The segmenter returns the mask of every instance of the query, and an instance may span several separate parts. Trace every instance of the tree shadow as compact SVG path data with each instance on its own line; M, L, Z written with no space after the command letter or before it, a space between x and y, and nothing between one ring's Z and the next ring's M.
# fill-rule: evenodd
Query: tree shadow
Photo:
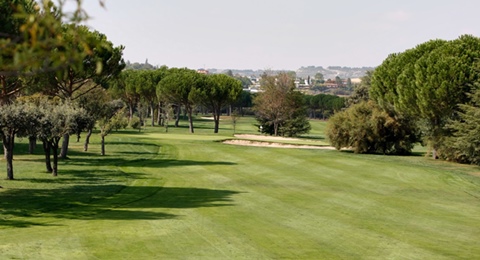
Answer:
M14 189L3 191L0 206L2 217L0 226L25 227L40 225L48 225L34 220L39 216L43 218L88 220L140 220L171 219L179 216L169 213L161 212L157 209L182 209L206 207L221 207L234 205L232 196L241 193L237 191L171 187L141 186L130 186L110 184L108 185L78 185L55 189Z
M103 166L112 165L134 167L151 167L162 168L182 166L198 166L221 165L236 165L236 163L220 161L201 161L187 160L165 159L136 158L134 159L126 159L122 157L114 157L116 156L109 157L103 156L105 157L85 158L77 158L74 160L64 161L65 165L85 165L87 164L91 166Z

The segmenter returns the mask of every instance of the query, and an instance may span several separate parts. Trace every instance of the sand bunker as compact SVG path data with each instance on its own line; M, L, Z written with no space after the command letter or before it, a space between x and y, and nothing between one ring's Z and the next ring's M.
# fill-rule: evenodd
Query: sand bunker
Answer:
M283 143L269 142L272 141L280 141L278 140L287 141L295 141L301 139L293 138L275 137L271 136L251 135L234 135L238 138L251 139L249 140L238 139L228 140L224 141L223 143L227 144L245 146L265 147L282 148L312 149L336 150L335 148L330 146L308 145L287 144Z

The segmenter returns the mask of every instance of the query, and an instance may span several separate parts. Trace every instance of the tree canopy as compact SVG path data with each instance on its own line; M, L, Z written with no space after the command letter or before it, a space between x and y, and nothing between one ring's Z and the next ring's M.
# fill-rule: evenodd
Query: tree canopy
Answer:
M200 88L195 89L194 97L199 103L208 108L212 111L213 116L215 125L214 128L214 133L218 133L221 111L224 107L231 104L238 99L239 96L242 91L242 83L238 80L234 78L224 74L213 74L208 77L207 83Z
M306 106L304 102L303 94L295 90L294 79L286 73L280 73L279 75L273 76L265 74L262 77L261 84L263 92L259 93L254 100L254 108L257 121L260 123L261 131L275 136L282 135L294 136L299 134L306 133L310 130L310 125L307 119L307 115Z
M464 35L453 41L434 40L427 42L405 52L391 55L375 70L372 76L372 85L369 96L384 108L393 108L398 112L413 116L421 123L425 138L432 146L434 152L432 156L436 157L436 151L439 147L445 134L444 127L447 121L456 117L458 113L458 105L466 103L471 99L467 94L480 77L478 66L480 59L480 39L469 35Z

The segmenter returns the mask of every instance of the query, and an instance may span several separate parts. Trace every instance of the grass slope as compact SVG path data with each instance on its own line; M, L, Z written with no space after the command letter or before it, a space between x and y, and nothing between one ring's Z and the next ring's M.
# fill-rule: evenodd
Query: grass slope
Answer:
M150 128L141 133L124 131L107 136L107 156L99 157L98 139L94 140L88 153L81 152L81 144L72 143L70 159L61 163L57 179L45 173L41 155L24 155L25 144L19 144L14 164L17 181L2 181L0 192L0 259L205 259L209 258L232 259L267 259L271 258L316 259L472 259L480 257L480 187L479 168L434 161L420 156L407 157L363 155L334 151L244 147L221 144L220 140L231 138L233 133L230 122L221 122L220 136L212 134L212 122L198 119L196 134L188 134L188 128L169 128L169 134L159 127ZM251 118L241 118L236 133L255 133ZM310 138L322 141L324 123L315 120Z

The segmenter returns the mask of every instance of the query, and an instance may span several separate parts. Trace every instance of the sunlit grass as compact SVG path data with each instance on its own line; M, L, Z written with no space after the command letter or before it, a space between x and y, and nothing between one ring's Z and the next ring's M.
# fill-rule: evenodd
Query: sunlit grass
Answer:
M34 156L26 154L26 140L21 140L17 146L14 164L16 181L1 181L0 198L0 259L7 259L233 259L372 259L474 259L480 256L478 241L480 234L480 168L432 160L423 156L421 150L414 156L357 155L349 152L231 146L218 141L233 138L233 126L228 120L221 121L219 134L213 134L213 121L196 120L196 134L189 134L184 120L179 128L170 127L167 134L162 126L148 127L140 132L125 130L107 136L106 156L100 156L99 137L95 133L88 153L82 152L83 144L71 140L70 159L60 162L58 178L46 173L40 148ZM258 134L251 118L240 118L236 127L236 133ZM324 121L313 121L310 136L316 142L324 141Z

